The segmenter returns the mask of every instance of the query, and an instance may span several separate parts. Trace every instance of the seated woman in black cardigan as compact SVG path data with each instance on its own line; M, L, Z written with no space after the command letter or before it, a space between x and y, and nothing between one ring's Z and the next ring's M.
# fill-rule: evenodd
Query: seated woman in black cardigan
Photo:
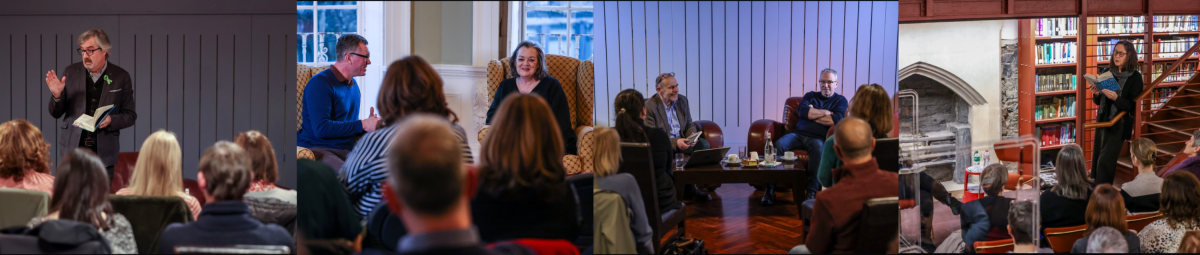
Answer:
M673 172L670 166L674 147L664 129L650 128L644 125L645 109L645 99L641 93L633 89L627 89L620 92L614 99L614 108L617 112L615 127L620 137L620 142L649 143L652 151L651 160L654 170L654 178L656 183L659 206L661 213L674 209L682 208L682 204L676 200L676 191L674 187Z
M1087 177L1083 151L1078 145L1067 145L1058 153L1056 162L1056 173L1057 185L1050 189L1044 190L1040 196L1041 229L1074 226L1085 225L1085 217L1088 203L1095 185L1091 179Z
M566 172L561 159L563 148L558 129L552 124L554 120L550 108L540 96L521 93L508 96L500 106L496 116L497 122L491 128L494 135L487 135L481 146L480 157L478 162L480 189L471 203L472 218L484 242L492 242L522 238L558 239L570 242L576 240L580 223L578 204L571 184L565 181Z
M491 125L497 110L508 95L513 93L528 94L533 93L541 96L549 105L554 117L553 121L557 123L565 149L565 154L576 155L576 135L571 124L570 106L560 83L556 78L549 76L545 61L544 51L536 44L530 41L525 41L519 44L508 60L509 68L508 72L515 73L517 77L505 79L499 85L487 113L486 124Z

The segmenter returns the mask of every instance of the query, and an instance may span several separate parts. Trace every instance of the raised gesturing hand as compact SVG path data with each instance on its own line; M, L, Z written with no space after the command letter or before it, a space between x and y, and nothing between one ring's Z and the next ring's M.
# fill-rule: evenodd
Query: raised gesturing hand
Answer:
M65 75L60 79L56 77L58 77L55 70L52 70L47 73L45 80L52 94L56 98L60 98L63 90L65 86Z

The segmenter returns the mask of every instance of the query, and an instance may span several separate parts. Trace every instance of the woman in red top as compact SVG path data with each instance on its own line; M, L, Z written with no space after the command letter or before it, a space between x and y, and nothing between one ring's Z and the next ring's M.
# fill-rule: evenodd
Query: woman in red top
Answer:
M50 163L49 144L44 139L39 129L28 121L17 119L0 124L0 188L14 188L41 191L52 195L54 176L50 175Z

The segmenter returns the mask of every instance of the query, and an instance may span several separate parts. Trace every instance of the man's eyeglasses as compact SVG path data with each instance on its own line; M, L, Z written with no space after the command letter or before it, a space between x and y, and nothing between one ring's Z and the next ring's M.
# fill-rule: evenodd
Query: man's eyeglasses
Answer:
M92 56L95 51L99 51L103 49L98 48L92 49L86 49L78 48L77 51L84 55L88 56Z
M348 53L350 54L358 56L364 58L369 59L369 55L363 55L355 53Z
M836 81L830 80L819 80L819 83L824 84L831 84L836 83Z

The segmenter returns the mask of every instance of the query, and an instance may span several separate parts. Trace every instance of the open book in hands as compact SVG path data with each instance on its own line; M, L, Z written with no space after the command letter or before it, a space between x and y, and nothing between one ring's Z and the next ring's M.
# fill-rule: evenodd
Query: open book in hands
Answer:
M74 121L73 125L82 129L86 130L90 132L95 132L95 129L97 129L97 125L110 113L114 105L108 105L96 109L95 113L92 115L83 114L78 119Z
M1115 78L1113 76L1111 72L1105 72L1099 75L1091 74L1085 74L1084 77L1087 82L1092 86L1098 88L1097 91L1106 90L1110 90L1118 93L1121 89Z

